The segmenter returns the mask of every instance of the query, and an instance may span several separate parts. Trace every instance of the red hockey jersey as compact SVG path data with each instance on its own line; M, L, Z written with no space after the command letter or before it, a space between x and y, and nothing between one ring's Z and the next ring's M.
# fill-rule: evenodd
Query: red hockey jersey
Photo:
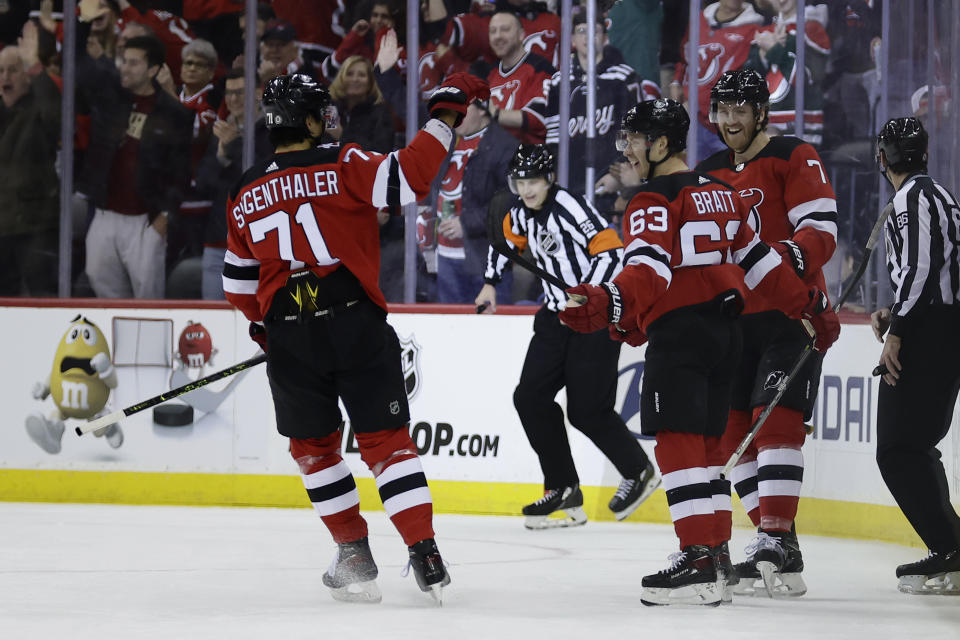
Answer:
M481 58L490 64L497 63L497 58L489 44L489 25L492 14L465 13L456 16L448 22L444 35L440 41L455 49L458 56L462 59L471 62ZM543 12L537 14L519 15L525 36L523 44L526 50L542 57L555 66L558 64L557 50L560 42L561 20L555 13Z
M675 309L704 303L734 289L745 300L755 288L777 302L778 308L791 317L797 317L809 300L808 288L796 275L791 266L784 264L778 254L760 240L746 222L750 211L737 193L725 185L698 172L682 172L654 178L631 200L624 218L624 268L615 280L624 298L624 317L620 324L624 330L645 329L662 315Z
M524 126L519 128L504 128L522 142L538 144L544 142L546 135L546 110L551 78L555 71L546 60L534 54L528 53L511 69L505 71L501 62L488 73L487 81L490 87L490 102L500 110L521 110L524 115Z
M837 208L835 195L820 157L812 146L793 136L778 136L772 138L756 157L747 162L734 165L732 151L722 151L701 162L696 169L715 176L737 188L741 197L750 208L750 225L767 244L790 239L797 243L803 251L806 263L805 281L826 290L822 268L832 255L836 247L837 235ZM755 298L747 308L747 312L763 311L772 307Z
M228 246L224 261L223 285L226 298L252 321L262 321L275 295L292 272L309 269L322 277L343 265L357 278L371 300L386 310L386 303L378 284L380 261L377 209L412 203L426 196L453 139L453 130L438 120L430 120L407 147L386 155L365 151L353 143L341 148L333 145L303 151L275 154L248 170L227 201Z

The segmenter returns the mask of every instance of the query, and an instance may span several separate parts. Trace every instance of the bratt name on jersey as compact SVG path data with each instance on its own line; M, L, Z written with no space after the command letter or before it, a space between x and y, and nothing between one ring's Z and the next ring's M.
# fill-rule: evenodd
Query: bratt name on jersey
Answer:
M732 193L727 191L714 190L701 192L693 191L689 192L699 214L726 212L736 213L736 206L732 197Z
M313 171L312 181L308 174L296 173L277 176L261 184L256 185L244 191L238 199L237 205L233 208L233 214L241 228L244 224L242 215L249 215L270 208L280 201L304 198L312 198L339 194L338 177L336 170Z

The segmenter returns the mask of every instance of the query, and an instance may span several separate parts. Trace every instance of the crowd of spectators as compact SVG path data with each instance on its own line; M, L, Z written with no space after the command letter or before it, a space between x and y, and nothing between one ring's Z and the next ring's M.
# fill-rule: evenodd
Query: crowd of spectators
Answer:
M492 88L489 102L472 105L430 198L419 204L417 301L470 303L481 279L488 202L506 187L505 166L520 142L558 144L562 127L570 132L569 188L590 198L615 229L634 183L612 143L623 112L637 101L666 96L686 100L688 0L600 0L596 25L587 24L584 8L575 0L570 64L570 96L560 96L561 26L556 0L422 0L418 15L420 42L406 42L406 0L276 0L258 3L256 86L245 87L243 48L246 25L243 0L80 0L76 17L62 16L60 0L4 0L0 12L0 296L56 295L59 216L59 148L62 44L65 18L77 21L73 238L74 296L222 298L219 275L224 249L226 194L242 172L242 135L252 131L257 159L271 153L261 118L244 123L244 92L258 97L264 83L278 74L305 73L328 85L340 119L321 143L352 142L382 154L403 146L406 115L405 71L415 50L423 101L448 73L466 70L485 78ZM723 0L703 2L697 60L699 159L722 147L708 117L710 87L722 71L747 66L766 76L771 93L770 134L793 134L798 76L804 83L803 137L823 151L842 204L848 194L859 209L876 204L843 182L851 167L860 167L877 122L879 2L872 0L806 0L805 70L796 70L796 0ZM404 217L381 211L382 287L389 301L403 301ZM587 46L590 28L596 33L596 114L586 114ZM520 277L497 297L520 302L531 296ZM918 113L929 103L922 86L913 97ZM585 183L584 160L594 162L594 184ZM561 102L569 102L569 122L559 122ZM587 146L587 122L595 122L595 143Z

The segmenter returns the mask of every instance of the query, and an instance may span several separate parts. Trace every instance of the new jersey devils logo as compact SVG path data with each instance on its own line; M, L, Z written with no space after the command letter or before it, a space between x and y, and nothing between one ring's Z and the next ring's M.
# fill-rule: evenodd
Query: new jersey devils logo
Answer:
M516 91L520 88L520 80L512 79L501 85L490 87L491 101L502 110L510 110L514 108L515 98Z
M758 188L749 188L738 192L744 203L749 207L750 211L748 215L748 223L755 233L759 234L761 229L761 219L759 207L764 201L764 192Z
M557 36L556 32L552 30L544 30L529 35L524 39L523 44L524 48L528 51L544 57L548 57L549 47L547 39L557 40Z
M775 104L780 102L786 97L790 90L792 78L789 80L783 75L778 66L773 65L767 74L765 79L770 93L770 103Z
M698 84L701 85L711 83L721 72L720 65L726 48L720 43L712 42L698 46L698 56L699 60L698 73L699 73Z

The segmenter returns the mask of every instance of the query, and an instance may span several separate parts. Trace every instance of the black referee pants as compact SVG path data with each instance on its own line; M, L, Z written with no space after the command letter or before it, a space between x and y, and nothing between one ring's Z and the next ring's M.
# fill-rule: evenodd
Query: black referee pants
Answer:
M646 468L648 458L615 409L620 343L611 340L606 329L592 334L579 334L561 324L556 313L543 306L535 316L533 337L529 345L519 383L514 393L514 403L529 441L538 456L544 476L544 488L549 490L579 483L566 432L563 412L555 397L562 387L566 386L568 418L571 424L589 438L604 454L624 477L635 478Z
M907 519L931 551L944 552L960 549L960 519L951 504L947 478L936 446L946 435L949 429L960 383L960 307L933 307L903 336L899 359L904 369L895 388L881 381L879 390L877 428L877 462L884 481Z

